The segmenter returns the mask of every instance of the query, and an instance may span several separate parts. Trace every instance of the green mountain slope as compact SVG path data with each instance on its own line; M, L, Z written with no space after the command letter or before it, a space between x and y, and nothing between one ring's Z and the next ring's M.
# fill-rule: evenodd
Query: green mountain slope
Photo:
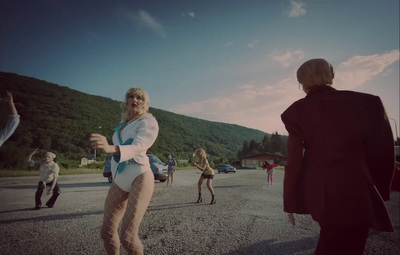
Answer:
M18 112L21 116L21 122L13 136L3 144L0 150L0 168L5 169L26 167L26 158L34 148L39 148L42 154L47 151L54 151L58 156L59 161L77 166L80 158L93 152L89 151L89 144L87 138L90 133L102 133L111 141L114 127L118 125L120 118L120 102L108 98L86 94L66 87L33 78L10 73L0 72L1 95L4 95L6 91L12 91ZM170 152L180 159L189 159L196 148L202 147L212 156L224 158L234 158L242 148L243 142L252 140L261 141L266 133L261 131L236 125L208 121L177 114L159 109L150 108L150 112L157 118L160 128L158 139L149 151L164 159ZM3 102L0 109L2 117L0 123L3 128L9 114L8 105ZM107 156L98 152L100 158Z

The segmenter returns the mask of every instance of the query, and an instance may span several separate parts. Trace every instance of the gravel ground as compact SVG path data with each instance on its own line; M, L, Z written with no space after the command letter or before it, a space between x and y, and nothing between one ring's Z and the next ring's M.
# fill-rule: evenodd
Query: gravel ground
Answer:
M296 215L297 225L292 228L282 210L282 186L283 172L276 171L273 185L266 185L266 175L264 171L254 170L238 170L236 174L216 174L213 185L215 190L217 203L213 205L209 204L211 197L205 186L203 192L203 203L197 204L197 181L201 172L194 170L176 171L174 187L165 187L166 183L155 182L155 191L147 212L141 226L140 235L145 248L145 254L153 255L166 254L212 254L237 255L241 254L312 255L318 239L319 227L308 215ZM85 175L60 176L60 185L62 192L54 208L43 208L37 212L33 210L37 178L0 178L0 254L105 254L99 235L102 219L104 201L110 184L99 174ZM387 204L393 218L395 233L384 233L371 230L365 254L400 254L399 239L399 193L395 192Z

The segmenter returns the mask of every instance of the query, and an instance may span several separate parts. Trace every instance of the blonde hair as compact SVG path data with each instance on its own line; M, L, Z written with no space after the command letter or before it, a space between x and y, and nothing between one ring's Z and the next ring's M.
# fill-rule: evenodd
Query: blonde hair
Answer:
M55 154L51 152L47 152L45 155L46 158L47 156L53 159L53 161L56 157L56 155Z
M128 102L128 98L132 95L134 95L143 99L143 104L140 105L139 114L141 116L147 113L149 109L149 105L150 101L147 91L141 88L131 88L126 92L124 101L121 105L122 111L122 121L125 122L129 120L129 113L127 104Z
M193 156L193 161L195 162L197 157L199 159L199 163L201 163L202 164L204 160L206 160L207 155L204 149L198 148L200 149L196 149Z
M305 87L308 87L318 85L330 85L333 83L334 73L334 69L330 63L323 59L310 59L302 64L297 71L297 78L300 84L301 84Z

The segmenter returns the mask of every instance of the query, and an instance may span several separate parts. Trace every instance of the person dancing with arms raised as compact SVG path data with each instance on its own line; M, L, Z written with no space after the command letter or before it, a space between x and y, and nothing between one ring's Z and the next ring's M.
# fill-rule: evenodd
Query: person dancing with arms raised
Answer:
M197 203L201 203L202 201L202 186L204 182L204 180L207 180L207 187L209 190L212 196L212 200L211 200L210 204L215 204L216 202L214 191L213 186L212 188L212 183L214 176L214 171L209 164L206 152L202 149L197 149L194 154L192 165L196 167L201 171L203 172L198 182L198 190L199 196L197 202ZM196 163L196 158L198 158L200 163Z
M47 185L49 188L46 194L49 195L53 193L52 197L46 202L46 207L52 208L61 192L58 183L59 170L59 166L56 162L56 155L51 152L46 152L44 161L40 163L40 178L35 196L35 210L40 210L42 205L41 201L41 197ZM39 149L37 148L29 155L28 162L29 166L33 167L36 163L32 158L34 154L38 153Z

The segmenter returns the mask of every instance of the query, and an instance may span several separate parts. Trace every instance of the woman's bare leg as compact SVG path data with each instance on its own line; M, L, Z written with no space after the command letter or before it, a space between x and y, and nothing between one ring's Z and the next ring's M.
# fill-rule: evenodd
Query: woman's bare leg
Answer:
M212 186L212 179L207 179L207 186L212 196L212 200L211 200L210 204L215 204L216 202L215 197L214 190Z
M103 223L101 231L101 235L105 249L108 255L118 255L120 251L120 240L118 234L118 227L123 215L125 211L126 206L129 193L124 191L118 187L115 183L112 183L107 195L105 202Z
M197 203L203 202L202 201L202 186L205 178L201 176L200 177L200 178L198 182L198 198Z
M205 178L201 176L198 182L198 193L201 194L202 192L202 186Z
M127 204L126 211L122 220L121 229L121 239L122 245L128 253L130 255L139 255L143 254L143 246L139 238L138 231L139 233L139 227L152 197L154 189L154 177L152 172L148 171L139 176L133 181Z
M174 172L172 172L170 173L171 181L171 188L173 185L173 180Z
M207 179L207 183L206 183L209 190L212 196L213 194L214 196L214 190L212 186L212 179Z

